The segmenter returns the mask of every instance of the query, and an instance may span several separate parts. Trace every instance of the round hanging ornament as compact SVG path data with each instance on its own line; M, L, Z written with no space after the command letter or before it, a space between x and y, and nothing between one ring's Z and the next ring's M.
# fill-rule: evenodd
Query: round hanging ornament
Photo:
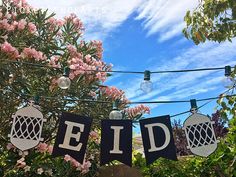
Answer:
M219 142L216 138L213 126L214 122L215 121L211 121L209 117L205 115L197 113L197 108L196 103L195 103L191 110L192 114L191 116L190 116L185 120L183 130L184 128L188 144L187 148L194 154L199 156L206 157L213 153L217 148L217 143Z
M22 151L24 151L32 148L38 145L40 141L44 141L41 137L43 122L46 122L46 119L43 118L43 114L36 108L40 107L37 105L33 105L35 104L31 101L27 107L19 109L12 117L13 119L12 125L11 132L9 136L10 138L10 142L16 147Z

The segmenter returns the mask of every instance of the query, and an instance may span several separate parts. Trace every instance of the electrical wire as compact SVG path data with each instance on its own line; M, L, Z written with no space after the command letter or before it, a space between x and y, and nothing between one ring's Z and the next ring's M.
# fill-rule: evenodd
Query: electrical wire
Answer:
M185 111L174 115L170 116L171 118L175 117L186 114L191 112L191 110L187 111ZM198 107L197 106L197 110L198 110L205 106L214 100L211 100L209 101Z
M185 111L174 115L170 116L171 118L186 114L191 112L191 110L187 110L189 111ZM221 95L218 99L220 98L227 97L226 94L224 97L224 93L225 94L232 90L233 92L234 88L233 86L232 88L230 88L221 94ZM210 103L215 99L210 99L212 100L207 100L209 101L205 103L198 107L197 106L197 110L198 110ZM234 94L229 95L231 96ZM202 100L204 100L203 98Z
M149 73L154 74L158 74L171 73L175 73L192 72L208 71L225 70L225 67L210 67L208 68L202 68L190 69L174 70L156 71L152 71ZM29 65L37 67L46 68L58 69L61 70L61 68L55 67L49 65L34 63L26 62L22 61L8 60L2 60L4 59L0 60L0 61L14 63L18 63L22 64ZM93 72L99 72L114 73L131 74L144 74L144 72L142 71L127 71L115 70L111 71L99 70L84 70L82 71ZM76 70L78 69L74 69L72 70Z
M200 99L196 99L197 102L205 101L209 101L205 103L198 107L197 106L197 110L199 110L203 107L210 103L211 102L216 99L224 98L228 97L227 98L236 96L236 94L227 95L223 95L225 94L231 90L234 90L234 87L232 87L221 94L221 96L208 98ZM64 98L61 100L69 101L73 101L88 102L105 103L109 103L111 104L113 102L107 101L92 100L82 99L70 99ZM146 102L131 102L127 104L147 103L149 104L156 103L166 103L164 104L171 103L185 103L190 102L190 100L186 101L164 101ZM170 118L172 118L189 113L192 111L190 110L175 114L170 116ZM20 94L12 90L12 92L18 95L23 98L26 98L26 96L30 97L34 97L32 95L26 94ZM62 98L56 97L41 96L46 99L55 99L57 100ZM133 123L138 123L138 121L136 120L134 120Z
M112 104L114 102L108 101L104 101L88 99L76 99L66 98L56 97L44 96L40 96L38 97L47 99L56 100L62 100L72 102L89 102L104 103L108 103ZM124 102L127 104L166 104L183 103L190 103L190 100L177 100L175 101L156 101L138 102ZM223 95L232 89L234 88L232 88L223 93L219 96L215 97L211 97L202 99L196 99L197 102L209 101L218 99L228 97L232 97L236 96L236 94L227 95ZM27 94L18 93L11 90L14 93L19 96L23 98L30 97L34 97L33 95ZM120 103L122 103L121 101Z

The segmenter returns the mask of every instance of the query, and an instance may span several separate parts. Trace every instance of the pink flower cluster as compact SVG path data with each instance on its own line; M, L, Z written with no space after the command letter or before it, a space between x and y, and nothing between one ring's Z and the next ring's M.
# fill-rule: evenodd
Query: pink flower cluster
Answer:
M14 31L16 27L18 24L17 22L13 22L12 24L8 23L8 20L6 19L2 19L4 20L0 20L0 29L3 29L9 31Z
M69 52L72 59L68 61L71 71L72 70L69 77L73 80L76 76L83 74L92 74L94 70L104 70L105 66L106 66L104 62L100 60L97 60L90 55L83 56L83 54L76 51L78 50L73 46L68 44L67 48ZM107 78L107 76L106 72L98 72L96 73L96 77L95 79L101 80L103 83Z
M66 156L65 154L64 159L66 162L70 162L72 166L80 171L81 171L82 174L85 174L89 172L89 167L90 169L91 165L90 161L85 161L83 162L85 163L81 164L73 158L71 156L67 155Z
M27 24L27 21L24 19L19 20L21 21L15 21L9 22L11 21L6 18L10 18L8 16L6 17L2 20L0 20L0 29L2 29L6 30L10 32L16 30L16 29L20 31L24 30L25 29L29 29L27 30L31 33L35 33L37 30L36 25L31 22ZM12 17L12 15L8 15L11 17Z
M95 131L91 131L90 134L90 138L97 144L99 144L100 138L99 134Z
M19 168L24 168L26 165L25 158L23 156L21 159L17 160L17 162L16 166Z
M57 18L52 17L47 20L47 21L50 25L49 30L53 31L59 29L57 28L61 28L65 23L65 21L56 19ZM59 33L62 31L58 30L61 31Z
M102 43L101 41L100 41L95 40L91 41L91 47L96 49L96 55L98 59L102 59L103 50Z
M9 0L9 2L13 2L13 3L16 7L21 8L22 7L26 9L26 7L28 11L29 10L33 7L30 7L26 1L27 0Z
M59 62L60 57L58 56L52 56L49 62L49 66L50 65L55 68L61 68L61 66Z
M139 105L133 108L129 108L125 109L126 114L127 112L128 117L133 118L140 114L146 114L144 113L150 114L150 108L144 105Z
M36 61L45 60L46 58L42 52L40 51L35 50L37 49L31 48L27 47L29 48L24 48L22 53L21 54L22 58L30 58L30 59L32 58L36 60Z
M34 24L30 22L28 25L28 28L29 32L33 34L34 33L38 30L37 29L35 25L36 24Z
M40 142L36 148L40 153L45 153L46 152L50 154L52 154L53 148L53 146L51 145L45 144L47 143L42 143Z
M77 29L79 31L83 29L83 25L82 21L78 18L77 18L76 14L72 13L72 14L69 15L71 16L65 17L65 20L73 23L73 24Z
M21 19L19 22L15 22L18 23L18 30L20 30L20 31L25 29L25 28L27 24L26 20L25 19Z
M115 101L116 100L120 100L124 102L124 103L128 103L130 101L126 98L125 93L125 92L113 86L109 87L108 86L106 87L101 87L100 89L104 95L105 94L108 97Z
M6 150L11 150L11 149L15 150L16 148L12 143L8 143L6 147L8 149Z
M7 42L3 42L5 43L1 44L1 51L5 53L12 58L15 59L19 57L19 53L18 50L9 43Z

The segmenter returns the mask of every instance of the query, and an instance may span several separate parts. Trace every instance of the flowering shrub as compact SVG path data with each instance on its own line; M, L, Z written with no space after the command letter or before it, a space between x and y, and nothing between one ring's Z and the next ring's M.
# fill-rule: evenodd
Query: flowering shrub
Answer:
M83 99L89 99L112 102L116 100L120 101L119 107L124 113L125 118L137 119L141 117L143 113L148 113L150 109L142 105L135 108L128 109L128 100L125 96L125 92L114 87L103 87L101 86L108 77L107 71L112 70L112 65L104 62L102 56L103 50L101 41L85 41L83 38L84 29L83 24L79 18L74 14L59 20L54 17L55 14L51 14L41 9L36 10L29 6L25 0L9 0L4 2L10 9L3 6L0 10L0 106L1 110L0 115L0 124L5 125L0 128L0 176L10 177L38 176L95 176L98 172L100 140L100 119L108 118L111 110L111 104L104 104L93 102L86 103L78 100ZM48 144L53 144L58 126L58 118L63 111L94 117L93 128L91 132L85 159L83 164L79 164L76 160L69 156L53 158L51 155L52 146ZM20 152L11 144L7 144L11 121L10 117L15 113L17 109L26 105L28 100L33 99L34 96L40 96L39 105L46 121L43 127L43 135L44 141L35 148L25 152ZM69 89L63 90L58 87L57 82L63 73L63 67L70 67L69 77L72 82ZM79 101L69 101L74 99Z

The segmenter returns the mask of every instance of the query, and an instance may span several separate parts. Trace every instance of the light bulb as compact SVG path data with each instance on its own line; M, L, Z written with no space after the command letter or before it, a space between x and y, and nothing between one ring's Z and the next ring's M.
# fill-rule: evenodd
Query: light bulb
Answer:
M146 80L142 81L142 82L140 86L141 90L146 93L147 93L151 92L153 87L153 83L149 80Z
M231 88L235 85L235 81L234 78L230 77L231 76L226 76L223 80L223 86L226 88Z
M149 70L145 70L147 71L144 71L144 79L141 83L140 87L143 92L148 93L152 91L153 84L152 83L150 80L151 72Z
M113 109L110 113L109 115L109 119L122 119L123 115L122 115L121 111L118 110L118 105L119 101L117 100L113 102Z
M58 86L62 89L68 89L69 88L71 84L71 80L67 77L65 76L63 76L59 78L58 81Z
M121 112L118 110L114 110L112 111L111 111L109 115L109 119L122 119L122 117L123 117Z

